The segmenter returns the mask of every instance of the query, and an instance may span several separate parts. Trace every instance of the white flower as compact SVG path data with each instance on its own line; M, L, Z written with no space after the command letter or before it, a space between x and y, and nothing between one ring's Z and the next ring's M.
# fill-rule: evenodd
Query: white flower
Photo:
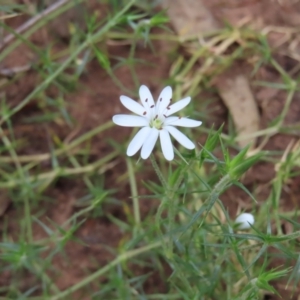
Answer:
M240 230L243 230L251 228L252 227L249 225L253 225L255 221L253 215L249 213L243 213L237 217L235 221L236 224L238 224L238 227L236 227Z
M172 97L172 90L170 86L165 87L160 94L156 103L154 101L150 90L144 85L142 85L139 90L139 94L142 105L126 96L121 96L120 99L121 103L129 110L138 115L117 115L113 116L113 122L118 125L128 127L142 127L133 138L127 149L127 155L132 156L138 152L141 147L141 157L146 160L151 154L159 135L162 151L166 159L170 161L174 158L174 153L173 146L171 142L170 134L183 146L188 149L195 149L195 144L176 128L173 126L190 127L195 127L200 126L203 122L181 117L168 117L177 112L189 104L191 98L189 97L183 99L171 105Z

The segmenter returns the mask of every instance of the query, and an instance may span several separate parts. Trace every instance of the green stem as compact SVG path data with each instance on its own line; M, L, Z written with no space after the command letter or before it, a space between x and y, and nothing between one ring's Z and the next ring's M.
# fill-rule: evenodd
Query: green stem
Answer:
M168 185L165 179L158 166L154 156L155 155L151 154L150 157L151 162L154 169L158 177L161 182L161 183L166 190L168 187Z
M29 162L35 161L33 162L38 162L50 159L53 155L58 156L71 150L82 143L95 135L112 127L115 124L111 121L108 122L100 125L86 133L85 133L73 141L68 144L64 144L61 148L49 153L30 155L22 155L18 156L18 160L22 163ZM0 158L0 162L3 162L8 163L13 162L13 158L5 156L1 156Z
M168 207L168 222L167 231L171 234L176 212L177 202L176 193L183 179L185 173L192 165L191 163L186 165L181 171L175 183L172 188L169 188L162 174L159 169L157 164L153 156L151 154L150 158L153 166L159 178L164 186L166 190L166 194L159 206L156 214L155 221L156 227L158 231L161 238L163 238L163 233L161 229L161 216L165 208ZM166 240L167 244L165 247L166 249L167 257L171 257L173 250L173 240L171 235L170 238Z
M23 170L18 158L17 154L12 144L8 138L8 137L4 136L2 128L0 126L0 133L2 137L2 140L4 144L9 150L9 152L14 162L17 169L18 175L21 181L26 182L26 177ZM26 230L27 238L28 242L32 242L33 238L32 227L31 218L31 214L28 196L27 193L24 196L24 211ZM7 122L9 128L11 132L12 130L10 122Z
M176 207L178 207L178 200L176 196L176 193L184 177L184 175L192 165L192 162L191 162L185 166L181 171L180 174L173 187L168 191L166 200L167 202L169 198L174 203L170 203L168 213L168 229L171 234L172 230L172 229L176 213ZM166 240L168 241L168 245L167 250L168 250L167 254L172 257L173 249L173 240L171 235L170 239ZM163 204L166 205L167 203Z
M27 234L27 238L29 242L32 242L33 238L32 226L31 217L31 211L28 197L29 196L25 195L24 200L24 210L25 222L27 230L26 232Z
M49 277L45 271L38 263L34 263L33 266L37 275L40 276L44 283L44 284L48 285L49 289L54 293L59 293L61 292L55 284Z
M131 258L139 255L155 248L157 248L161 246L161 242L156 242L156 243L149 245L136 249L129 251L120 255L115 259L109 263L104 267L100 269L94 273L90 275L78 283L74 285L66 290L50 298L50 300L66 299L67 296L85 286L110 270L114 267L123 262Z
M125 5L123 9L108 21L99 31L92 35L87 37L87 38L75 51L71 53L68 59L67 59L47 78L36 88L22 101L0 120L0 125L21 109L30 102L32 98L36 96L50 85L51 82L71 64L81 52L101 36L102 36L112 27L116 25L119 20L130 7L134 4L135 0L131 0Z
M118 155L119 153L118 151L114 151L105 157L95 162L88 165L82 167L70 168L61 168L59 167L49 172L43 173L38 175L34 175L30 176L23 180L24 179L13 179L6 182L0 183L0 188L12 188L19 185L24 184L24 182L28 183L29 184L33 182L37 182L37 181L54 179L59 176L64 176L81 174L85 173L92 172L99 168ZM102 171L100 172L102 173L108 169L104 167Z
M221 179L214 187L209 196L206 200L205 199L204 205L207 206L207 213L209 213L209 212L217 200L224 189L229 185L232 180L229 174L228 174L221 178Z
M196 35L181 36L169 34L149 34L149 39L152 40L161 40L165 41L182 43L183 44L190 41L198 41L198 36ZM125 32L117 32L111 31L107 33L107 37L111 39L118 40L130 40L132 39L136 36L136 32L132 33ZM220 30L215 30L217 31L207 33L203 33L203 38L207 38L211 37L215 35L216 36L220 34ZM128 45L130 43L131 45L130 41L128 41Z
M185 226L185 230L186 230L195 224L195 223L204 212L206 212L205 216L202 218L202 222L199 226L205 221L206 217L218 199L220 195L230 184L232 180L229 174L227 174L218 182L210 192L210 194L205 201L200 209L192 218L189 223Z
M132 198L133 204L134 215L135 225L139 225L140 223L140 212L139 203L138 194L135 176L134 175L134 170L133 168L131 159L127 158L126 161L127 166L128 170L129 178L130 185Z
M55 232L48 237L46 238L41 239L37 241L34 241L32 242L34 245L41 246L49 248L49 242L50 244L53 243L57 244L64 238L60 236L60 232L58 231L59 232ZM61 225L62 230L63 229L66 229L72 222L77 220L80 216L82 216L87 213L95 209L95 203L94 203L89 206L75 213Z
M47 13L47 10L40 14L34 17L23 25L23 30L18 32L12 31L11 35L7 36L4 40L4 44L0 44L0 49L5 46L15 37L19 38L19 39L7 47L1 52L0 57L0 61L2 61L15 49L25 41L27 41L32 34L45 25L52 19L56 18L58 16L84 0L78 0L76 1L69 1L65 3L61 6L57 6L52 10ZM0 22L0 24L3 28L5 24ZM22 32L25 30L27 30L26 32ZM31 26L27 26L27 24L30 25Z
M139 82L134 68L134 57L136 46L136 35L134 35L133 40L132 38L131 44L129 56L129 67L134 84L136 88L139 86Z

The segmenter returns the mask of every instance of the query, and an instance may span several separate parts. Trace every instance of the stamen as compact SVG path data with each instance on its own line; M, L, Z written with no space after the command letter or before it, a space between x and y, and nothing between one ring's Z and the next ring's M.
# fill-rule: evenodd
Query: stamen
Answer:
M172 97L170 100L170 104L172 101Z
M181 119L183 117L180 116L177 118Z
M147 99L146 97L145 102L148 102L148 98Z
M162 98L160 98L160 103L162 100Z
M146 115L147 112L146 111L142 114L145 115Z
M156 105L152 105L152 106L149 107L152 108Z
M154 119L155 121L158 117L158 116L157 114Z
M162 115L166 118L168 117L164 114Z

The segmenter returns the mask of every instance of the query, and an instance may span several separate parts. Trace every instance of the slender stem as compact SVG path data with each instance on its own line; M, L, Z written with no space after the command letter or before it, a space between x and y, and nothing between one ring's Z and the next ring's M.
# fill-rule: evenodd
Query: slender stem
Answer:
M25 219L27 239L30 242L32 242L33 238L32 226L31 215L31 211L28 197L26 194L23 199L24 199L24 211Z
M0 45L1 50L0 55L0 61L2 61L16 48L23 43L28 43L30 36L40 28L47 24L51 19L53 19L69 9L83 1L84 0L78 0L74 1L69 1L65 4L60 6L53 10L43 18L41 18L35 23L31 23L34 18L28 21L31 22L30 26L26 25L27 22L20 27L25 27L26 32L20 33L11 29L11 30L2 22L0 22L0 26L12 33L6 37L10 39L3 44L4 49L2 49L2 45ZM9 45L11 40L10 36L18 37L18 39ZM16 29L19 30L21 29Z
M11 142L8 138L7 136L3 135L3 131L1 127L0 128L0 133L2 137L3 142L8 149L14 161L19 174L20 179L25 182L26 182L25 185L27 185L27 181L26 176L18 159L18 156ZM27 242L32 243L33 240L32 223L30 204L28 195L26 193L23 198L24 200L24 211L26 231ZM57 288L57 287L50 279L46 273L42 272L41 267L37 264L35 262L33 266L38 275L40 275L44 282L47 283L52 291L57 293L61 291ZM10 122L7 122L8 124L9 129L12 130Z
M33 161L38 162L50 159L52 155L58 156L69 151L82 143L97 134L108 129L113 126L113 122L109 120L109 122L102 124L99 126L82 135L73 141L68 144L63 145L63 147L52 152L53 153L48 153L32 155L28 155L18 156L19 162L29 162ZM5 156L1 156L0 158L0 162L3 162L8 163L13 162L13 158Z
M50 300L66 299L66 295L67 296L85 286L110 270L117 265L133 257L137 256L141 254L149 251L155 248L157 248L161 246L161 242L157 242L150 245L145 246L140 248L129 251L120 255L115 259L102 268L87 277L78 283L72 286L66 290L50 298Z
M130 185L132 198L133 204L134 215L135 225L139 225L140 223L140 214L139 201L137 188L136 179L134 175L134 170L132 164L132 160L128 158L127 157L126 162L128 170L129 178Z
M151 154L150 157L151 162L154 169L157 175L163 186L163 187L167 189L168 187L168 185L165 179L158 166L154 156L155 155Z
M18 158L17 154L13 146L8 137L3 135L3 131L1 127L0 128L0 133L2 137L2 140L4 144L9 150L9 152L14 162L18 172L19 177L22 182L26 181L26 177L23 170ZM24 196L24 212L26 228L27 239L30 243L33 239L32 227L31 218L31 214L28 196L27 193ZM12 130L10 122L6 122L8 123L9 130Z
M129 67L131 74L135 87L137 87L139 86L139 82L134 68L134 57L136 46L137 39L135 34L132 39L131 44L129 56Z
M85 173L92 172L99 168L118 155L118 151L115 151L101 159L95 162L88 165L82 167L70 168L61 168L59 167L49 172L43 173L38 175L34 175L30 176L23 180L21 179L16 179L18 180L13 179L6 182L0 183L0 188L11 188L24 183L24 180L26 183L30 183L43 180L53 179L57 177L58 176L63 176L81 174ZM104 167L101 171L101 173L105 172L108 168L113 166L116 164L114 164L107 167Z
M55 232L48 237L46 238L41 239L37 241L32 241L32 244L49 248L49 243L53 243L57 244L64 238L60 236L60 232L58 231L59 232ZM96 208L95 207L97 202L95 200L95 202L91 204L91 205L75 213L61 225L61 228L64 229L70 224L81 216L91 211Z
M172 203L170 203L168 213L168 228L169 232L172 232L172 229L176 213L176 207L178 207L178 197L176 197L176 193L183 179L184 175L189 168L193 165L191 161L190 163L185 166L181 171L173 187L168 191L166 201L168 201L168 199L171 199ZM172 257L173 249L173 240L171 235L168 241L168 250L167 254ZM163 204L166 205L167 203Z
M54 293L59 293L61 292L55 284L43 269L38 263L33 263L33 266L37 275L41 277L45 284L47 284L50 290Z
M204 217L202 219L201 224L205 221L206 217L213 207L215 203L218 199L220 195L230 184L232 180L229 174L228 174L221 178L221 179L214 187L210 192L210 194L208 197L205 201L201 209L203 212L206 211L206 213ZM195 219L200 217L200 214L197 215L192 219L187 227L187 228L191 226L191 225L197 220ZM204 210L202 209L203 207L204 209Z
M221 193L229 184L232 180L229 174L228 174L221 178L221 179L214 187L210 193L210 194L206 200L205 199L204 205L208 206L207 207L207 213L208 213L215 203L219 197Z
M159 178L164 186L166 190L166 194L159 206L156 214L155 223L159 234L162 239L163 237L163 233L160 228L161 228L161 216L165 208L168 207L168 223L167 230L169 233L172 232L172 229L176 212L177 202L176 193L183 179L185 172L190 168L192 164L187 164L181 171L174 185L171 189L167 184L162 174L159 169L154 157L151 154L150 158L153 166ZM171 257L173 250L173 240L171 235L167 241L167 245L163 245L166 249L167 257Z
M73 52L70 55L68 59L67 59L48 77L38 86L22 101L0 120L0 125L8 119L14 114L19 111L32 100L33 96L34 97L48 87L52 81L68 67L71 63L71 62L75 60L77 56L91 44L101 36L103 36L109 29L117 24L119 20L130 7L134 4L135 0L132 0L127 3L122 10L121 10L113 17L102 27L95 34L88 36L86 40Z
M152 40L156 40L171 41L180 43L184 43L195 40L198 41L199 37L198 35L178 36L179 35L165 34L149 34L149 39ZM134 33L122 32L118 32L110 31L107 35L108 38L115 40L129 40L133 39L136 34L134 31ZM217 31L212 31L208 33L203 32L203 38L207 38L220 34L220 30L215 30ZM130 40L127 44L131 44Z
M56 10L69 2L72 6L77 4L78 0L77 1L77 3L72 1L66 0L59 0L50 6L39 14L33 17L24 23L14 31L16 34L12 34L8 35L5 37L0 45L0 49L13 40L17 34L21 34L32 26L39 21L46 18L48 19L48 16Z

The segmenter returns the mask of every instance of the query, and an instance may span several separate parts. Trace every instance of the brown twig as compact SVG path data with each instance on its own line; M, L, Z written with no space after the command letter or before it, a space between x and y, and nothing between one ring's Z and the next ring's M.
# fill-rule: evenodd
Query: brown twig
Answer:
M16 35L17 34L21 34L22 33L32 26L37 22L54 11L72 0L59 0L53 4L39 14L38 14L27 21L15 30ZM7 44L11 42L16 36L15 34L8 34L3 40L0 44L0 49L4 48Z
M0 69L0 77L12 78L13 77L17 74L20 73L25 72L31 69L32 65L30 64L29 64L21 66L12 68L6 68Z

